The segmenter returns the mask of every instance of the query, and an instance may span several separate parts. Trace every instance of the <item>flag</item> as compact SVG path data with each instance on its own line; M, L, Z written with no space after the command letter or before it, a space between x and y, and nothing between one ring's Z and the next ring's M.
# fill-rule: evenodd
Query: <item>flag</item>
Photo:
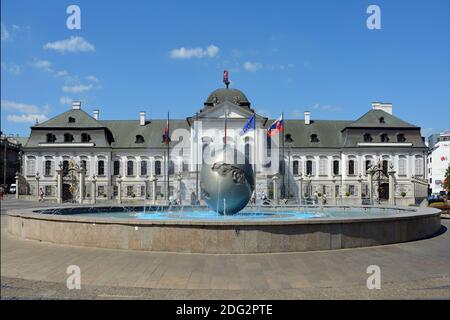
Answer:
M441 161L445 161L446 159L446 157L445 156L441 156L440 159Z
M169 119L167 119L166 127L165 127L163 135L163 140L162 142L167 145L170 143L169 128Z
M271 137L279 132L284 130L284 120L282 114L277 120L272 123L267 132L267 135Z
M249 130L254 130L255 128L255 115L253 114L248 120L242 129L240 133L241 136L245 135Z
M228 77L228 71L226 70L224 70L223 75L223 81L224 83L227 87L228 89L228 85L230 84Z

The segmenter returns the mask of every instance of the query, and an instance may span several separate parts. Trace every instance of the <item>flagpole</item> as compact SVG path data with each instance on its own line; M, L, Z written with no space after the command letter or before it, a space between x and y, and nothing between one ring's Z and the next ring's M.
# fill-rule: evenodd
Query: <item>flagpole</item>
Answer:
M257 153L256 132L257 129L256 124L256 115L254 111L253 113L253 119L254 129L253 127L254 135L254 149L253 147L254 155L253 154L254 161L254 178L255 196L256 196L256 163L257 159L256 157ZM256 197L255 198L255 204L256 202Z
M199 194L199 164L198 153L199 149L198 140L198 112L196 112L196 121L195 125L196 135L196 142L195 140L196 146L196 157L195 155L196 163L196 196L198 200L200 199Z
M282 133L281 137L282 141L282 175L283 173L282 180L282 195L284 198L286 197L285 192L286 194L285 185L285 167L284 150L285 146L284 145L284 114L283 111L281 117L283 124L281 132Z
M169 112L168 110L167 117L167 194L167 200L170 200L169 194L170 192L170 136L169 117Z

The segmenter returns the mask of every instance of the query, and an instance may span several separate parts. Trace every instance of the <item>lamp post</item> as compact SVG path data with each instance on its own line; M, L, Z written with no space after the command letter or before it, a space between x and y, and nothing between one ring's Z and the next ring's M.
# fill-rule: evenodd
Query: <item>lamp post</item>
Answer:
M36 180L36 184L37 188L36 192L38 203L40 200L40 183L39 185L40 176L39 172L36 172L35 178ZM17 186L16 187L17 189Z

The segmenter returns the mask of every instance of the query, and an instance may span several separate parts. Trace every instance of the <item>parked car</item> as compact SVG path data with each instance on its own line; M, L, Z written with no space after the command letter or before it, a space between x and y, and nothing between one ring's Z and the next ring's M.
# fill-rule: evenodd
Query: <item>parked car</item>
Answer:
M442 202L444 201L442 196L440 195L433 194L429 196L428 197L427 199L429 204L437 202Z
M11 186L9 188L9 193L11 194L15 194L16 192L16 184L11 184Z

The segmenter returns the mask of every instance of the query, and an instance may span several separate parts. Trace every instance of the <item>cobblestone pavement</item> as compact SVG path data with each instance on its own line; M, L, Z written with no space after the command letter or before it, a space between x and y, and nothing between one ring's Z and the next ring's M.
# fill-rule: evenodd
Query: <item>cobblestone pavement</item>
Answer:
M443 226L440 235L424 240L376 247L314 252L234 255L185 254L101 249L67 246L13 238L5 229L5 216L1 215L1 299L244 299L450 299L450 249L449 220L442 220ZM69 265L79 265L81 270L81 290L68 290L65 284L68 276L66 270ZM365 284L369 275L365 272L369 265L378 265L381 270L381 290L368 290ZM37 203L8 199L2 203L2 213L7 209L36 206Z

